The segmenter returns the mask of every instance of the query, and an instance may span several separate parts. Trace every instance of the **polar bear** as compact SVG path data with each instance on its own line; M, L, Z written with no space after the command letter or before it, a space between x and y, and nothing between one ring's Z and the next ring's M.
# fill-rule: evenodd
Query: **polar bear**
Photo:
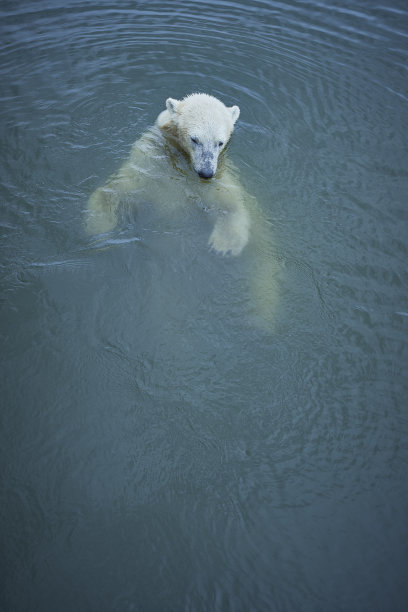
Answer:
M250 225L249 213L245 205L247 195L237 179L231 164L219 163L220 155L224 150L231 136L240 112L239 106L227 107L215 97L202 93L196 93L179 100L167 98L166 109L159 114L155 126L146 132L133 146L129 160L122 167L103 187L97 189L89 198L86 227L89 233L93 234L106 232L116 227L119 204L130 194L159 206L195 200L207 211L214 213L215 223L208 242L211 248L221 254L239 255L248 242ZM188 171L180 153L184 155L194 172Z
M147 130L133 146L129 158L115 175L90 195L86 213L86 228L88 233L94 235L108 232L117 225L119 212L122 204L143 202L171 215L185 211L193 205L200 207L214 223L208 239L209 248L222 255L239 256L248 244L251 230L250 250L253 255L248 260L250 267L248 280L257 310L270 329L277 297L277 271L276 258L271 250L270 224L266 221L255 198L247 193L239 180L237 170L224 152L240 113L239 106L228 107L215 97L202 93L194 93L181 100L170 98L166 99L166 109L160 113L154 126Z

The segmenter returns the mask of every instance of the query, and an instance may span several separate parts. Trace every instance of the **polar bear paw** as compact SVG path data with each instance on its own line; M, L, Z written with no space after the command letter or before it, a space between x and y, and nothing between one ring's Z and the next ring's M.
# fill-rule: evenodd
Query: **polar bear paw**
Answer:
M237 257L242 251L248 242L248 230L244 227L241 228L235 224L230 226L226 223L216 223L216 224L210 236L208 243L210 247L218 253L224 255L230 254Z
M106 188L99 188L89 197L88 206L86 217L86 225L85 225L87 233L91 235L106 233L110 231L116 226L117 222L116 209L118 205L118 197L114 190Z

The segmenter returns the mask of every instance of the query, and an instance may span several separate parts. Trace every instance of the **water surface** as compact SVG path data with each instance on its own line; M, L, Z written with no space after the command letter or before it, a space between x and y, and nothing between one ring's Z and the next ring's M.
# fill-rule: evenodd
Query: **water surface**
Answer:
M360 0L336 2L273 1L235 2L109 2L26 0L2 3L0 11L1 251L2 404L1 417L1 610L236 611L360 611L405 610L408 595L407 370L408 11L402 0L372 4ZM145 208L128 210L120 226L101 240L89 239L83 227L87 198L126 159L133 141L154 121L169 96L177 98L201 90L241 107L241 116L228 151L246 187L258 200L270 238L266 255L280 267L279 293L271 327L257 324L249 288L251 257L221 258L208 251L208 222L201 210L169 220Z

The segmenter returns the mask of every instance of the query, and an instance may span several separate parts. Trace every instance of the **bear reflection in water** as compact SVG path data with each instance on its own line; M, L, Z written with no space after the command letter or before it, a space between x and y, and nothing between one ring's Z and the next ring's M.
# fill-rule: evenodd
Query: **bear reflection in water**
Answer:
M249 242L255 256L251 261L249 280L256 310L269 327L273 321L277 288L276 280L278 268L271 246L271 236L266 233L269 228L254 197L249 195L240 183L237 172L231 161L224 156L219 157L228 143L240 113L239 106L227 107L215 97L206 94L198 93L187 96L183 100L167 99L166 109L160 113L154 126L145 132L133 146L129 158L115 175L108 180L106 184L93 192L88 201L86 224L87 233L94 235L110 231L117 225L119 208L125 197L134 194L136 204L138 199L160 208L172 209L189 206L196 201L215 221L208 240L210 247L219 254L239 256Z

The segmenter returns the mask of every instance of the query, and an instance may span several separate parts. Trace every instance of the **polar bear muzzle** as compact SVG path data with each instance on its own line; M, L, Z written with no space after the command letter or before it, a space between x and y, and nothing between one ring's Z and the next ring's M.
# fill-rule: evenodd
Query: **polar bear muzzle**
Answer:
M211 145L207 147L203 144L199 144L195 149L191 155L191 161L194 169L201 178L210 179L214 177L217 171L218 153L212 150Z
M214 174L211 168L202 168L198 173L200 177L200 178L209 179L213 177L214 175Z
M198 174L201 178L207 179L211 179L215 175L217 168L217 161L212 155L203 158L203 164L199 164L195 169Z

